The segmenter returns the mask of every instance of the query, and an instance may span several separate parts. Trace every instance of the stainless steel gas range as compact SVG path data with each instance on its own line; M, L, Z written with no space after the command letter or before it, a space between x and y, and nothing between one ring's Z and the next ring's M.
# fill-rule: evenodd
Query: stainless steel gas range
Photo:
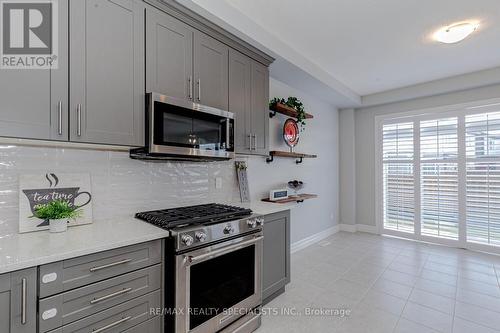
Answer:
M138 213L136 217L170 231L170 236L166 243L165 291L166 307L166 332L185 333L194 333L235 332L242 333L251 332L260 326L260 315L259 308L262 302L262 258L263 236L262 231L264 219L260 216L253 214L251 210L227 205L209 204Z

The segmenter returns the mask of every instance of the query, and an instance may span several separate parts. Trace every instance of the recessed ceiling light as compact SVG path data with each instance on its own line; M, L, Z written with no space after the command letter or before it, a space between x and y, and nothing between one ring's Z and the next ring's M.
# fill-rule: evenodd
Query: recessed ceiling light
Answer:
M479 23L475 22L459 22L461 23L456 23L442 28L436 32L435 31L434 37L437 41L448 44L460 42L467 37L479 27Z

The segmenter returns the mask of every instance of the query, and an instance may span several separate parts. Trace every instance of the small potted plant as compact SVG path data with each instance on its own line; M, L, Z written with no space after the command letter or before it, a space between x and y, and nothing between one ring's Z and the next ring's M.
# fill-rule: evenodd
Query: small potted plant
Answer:
M81 210L78 210L77 207L72 206L66 201L60 200L56 200L50 202L46 204L40 205L36 208L33 217L49 221L50 232L53 233L63 232L67 230L67 226L70 219L75 219L81 216Z

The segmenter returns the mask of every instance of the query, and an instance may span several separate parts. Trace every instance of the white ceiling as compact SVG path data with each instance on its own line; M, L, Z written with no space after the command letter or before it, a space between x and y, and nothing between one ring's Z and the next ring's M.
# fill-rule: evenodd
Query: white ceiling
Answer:
M358 94L365 95L500 66L500 0L308 0L193 0L199 5L216 15L222 4L238 11L292 48L310 61ZM480 28L468 39L458 44L446 45L432 41L430 37L436 29L448 24L468 19L475 19L481 22Z

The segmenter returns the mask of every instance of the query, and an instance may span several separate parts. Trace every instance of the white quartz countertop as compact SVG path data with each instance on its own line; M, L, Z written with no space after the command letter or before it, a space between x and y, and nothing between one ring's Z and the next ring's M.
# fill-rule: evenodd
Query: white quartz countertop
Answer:
M169 232L130 216L110 221L96 221L92 224L72 227L68 228L68 232L58 233L52 233L44 231L20 234L0 235L0 274L85 255L168 237ZM293 208L295 204L280 204L260 202L250 203L231 203L234 205L252 209L254 213L265 215L287 210Z
M0 274L44 264L99 252L167 237L169 232L134 218L129 217L110 221L97 221L88 225L70 227L67 232L59 233L52 233L44 231L20 234L13 234L0 237Z
M234 205L238 206L247 207L251 209L253 213L265 215L284 211L292 209L298 205L295 203L288 203L284 204L280 203L273 203L265 202L259 201L261 202L241 203L235 203Z

